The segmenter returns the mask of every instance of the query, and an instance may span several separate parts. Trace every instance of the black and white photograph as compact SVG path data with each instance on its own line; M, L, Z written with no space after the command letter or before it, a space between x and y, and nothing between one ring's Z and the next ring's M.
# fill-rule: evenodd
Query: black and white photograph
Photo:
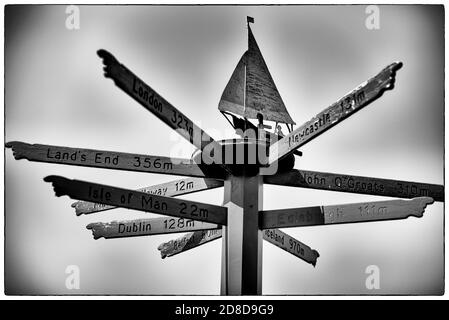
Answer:
M443 5L358 4L348 5L83 5L9 5L4 6L4 292L5 296L168 296L353 296L440 296L445 293L444 212L445 13Z

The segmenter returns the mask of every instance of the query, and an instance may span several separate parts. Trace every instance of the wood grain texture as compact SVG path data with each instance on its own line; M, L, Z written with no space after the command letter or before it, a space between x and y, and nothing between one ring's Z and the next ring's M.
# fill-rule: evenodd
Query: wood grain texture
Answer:
M162 234L188 232L191 231L215 229L220 227L218 225L189 219L169 217L160 217L162 218L143 219L120 221L114 221L106 223L98 222L87 225L86 228L92 231L94 239L105 238L105 239L126 237L145 236Z
M411 216L422 217L426 206L435 202L431 197L420 197L409 200L395 200L372 202L367 202L348 204L298 208L277 210L261 211L260 229L278 228L308 226L347 223L366 222L388 220L405 219Z
M142 192L169 197L183 195L200 191L213 189L224 185L223 181L213 179L193 178L186 178L142 188L135 190ZM86 214L90 214L108 210L116 208L117 207L102 204L84 201L78 201L72 204L72 206L75 210L77 215Z
M297 149L318 136L322 133L350 116L382 95L384 91L393 89L396 71L402 66L402 62L394 62L385 68L378 74L369 80L364 82L331 106L327 108L280 140L270 146L269 164L271 164L283 157L293 150Z
M297 257L298 257L306 262L312 264L315 268L319 253L315 250L301 242L278 229L267 229L263 231L263 238L267 241L289 253Z
M343 174L301 170L292 170L290 171L270 176L264 176L264 183L286 186L308 188L333 191L384 196L399 198L411 198L423 196L427 196L432 198L436 201L444 201L444 185L430 184L417 182L376 178Z
M46 176L43 181L52 183L56 196L62 196L66 195L74 199L99 203L147 212L157 213L172 216L208 222L222 225L227 223L227 208L208 204L149 194L142 192L77 180L72 180L58 176Z
M96 53L103 59L104 67L104 76L113 80L116 85L171 128L175 130L182 136L199 149L203 151L206 146L212 150L221 150L220 145L215 141L208 134L195 124L190 119L161 96L153 89L122 64L110 53L102 49ZM229 171L225 166L222 167L226 170Z
M6 148L12 148L13 154L16 160L25 159L31 161L100 168L141 172L200 177L211 177L225 179L225 173L222 168L215 165L209 166L202 164L198 165L192 160L187 159L148 155L99 150L36 144L30 144L17 141L5 143Z

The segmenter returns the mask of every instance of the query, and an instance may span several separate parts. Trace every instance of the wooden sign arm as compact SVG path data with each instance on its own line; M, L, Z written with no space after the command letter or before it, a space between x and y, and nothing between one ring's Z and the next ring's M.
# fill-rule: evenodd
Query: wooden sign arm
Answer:
M120 170L176 175L199 177L209 177L213 178L224 179L226 174L222 168L216 165L209 166L202 164L198 165L193 160L187 159L148 155L89 149L65 147L49 145L32 144L16 141L5 143L6 148L12 148L13 154L16 160L25 159L30 161L52 163Z
M102 238L108 239L117 238L154 235L185 232L203 230L208 230L222 228L219 225L205 222L196 221L192 219L177 218L171 217L163 217L159 218L143 219L120 221L114 221L105 223L99 222L90 224L85 227L91 231L95 240Z
M204 178L185 178L164 183L138 189L136 191L165 196L177 196L216 188L224 186L224 182L220 180ZM77 215L94 213L109 210L117 207L102 204L84 201L77 201L71 205L75 210Z
M320 253L285 233L277 229L268 229L263 231L263 239L272 244L297 257L315 266ZM208 235L206 231L197 231L168 242L162 243L158 248L160 251L162 258L174 256L175 255L197 247L211 241L222 237L222 229L212 230L211 235Z
M411 216L422 217L426 206L435 202L431 197L419 197L414 199L402 200L394 200L374 202L368 202L336 205L309 207L275 210L261 211L259 225L261 229L309 226L348 223L364 222L388 220L405 219Z
M318 252L310 247L284 232L278 229L272 228L274 229L267 229L263 231L263 239L291 254L314 266L315 268L317 261L318 257L320 256Z
M46 176L43 181L52 183L56 196L62 196L66 195L74 199L99 203L147 212L149 212L201 221L223 225L227 223L227 208L219 206L150 194L142 192L104 185L77 180L72 180L58 176Z
M394 197L397 198L412 198L422 196L427 196L432 198L436 201L444 201L444 185L430 184L417 182L377 178L334 173L321 172L302 170L292 170L287 172L264 176L264 183L284 186L308 188L362 194Z
M162 259L164 259L186 251L207 243L214 240L221 238L222 234L222 229L215 229L213 230L205 230L192 232L174 240L170 240L169 242L165 242L158 246Z
M112 54L105 50L101 49L96 53L103 59L104 69L104 76L113 80L115 84L163 122L176 131L201 151L205 151L206 146L215 152L221 152L221 146L210 136L203 130L195 124L190 119L161 96L125 66L118 61ZM202 158L208 157L209 153L205 153ZM229 169L223 165L223 168L230 173ZM208 160L212 161L209 156Z
M402 62L394 62L385 68L376 76L361 84L334 104L327 108L280 140L270 146L269 155L269 165L285 156L318 136L322 133L353 114L360 109L382 96L383 92L394 88L395 75L397 70L402 66Z

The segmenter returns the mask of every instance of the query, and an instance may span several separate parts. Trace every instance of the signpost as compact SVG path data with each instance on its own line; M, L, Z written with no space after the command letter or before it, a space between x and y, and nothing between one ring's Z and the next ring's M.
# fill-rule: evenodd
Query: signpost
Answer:
M6 143L6 148L12 148L15 159L71 165L184 176L189 177L136 190L131 190L56 176L48 176L44 180L53 184L56 196L66 195L78 201L73 204L77 215L94 213L119 207L165 215L158 218L88 224L95 240L102 237L107 239L193 231L180 238L163 244L159 247L162 257L172 256L213 240L222 237L221 295L262 295L262 243L263 239L315 266L319 253L276 228L295 227L401 219L411 216L422 217L426 206L436 201L444 201L444 189L441 185L291 169L297 149L380 97L387 90L393 89L396 72L403 64L394 62L310 120L293 130L294 123L286 109L248 24L248 50L243 54L226 88L219 105L221 111L245 116L243 120L232 114L234 121L258 131L253 140L243 138L217 142L105 50L99 50L98 55L103 59L105 76L112 79L117 86L199 149L195 161L191 160L117 152L24 143L17 141ZM383 201L263 211L263 184L269 184L409 199ZM194 202L172 197L214 188L224 186L223 206ZM266 175L270 170L261 170L266 163L250 161L248 154L228 155L231 150L250 150L249 145L258 150L269 145L268 164L278 168L274 175ZM284 121L291 133L276 141L279 132L264 134L269 126L263 124L264 119ZM231 165L213 162L225 158L245 160ZM258 126L250 123L257 116ZM286 156L288 161L278 161Z

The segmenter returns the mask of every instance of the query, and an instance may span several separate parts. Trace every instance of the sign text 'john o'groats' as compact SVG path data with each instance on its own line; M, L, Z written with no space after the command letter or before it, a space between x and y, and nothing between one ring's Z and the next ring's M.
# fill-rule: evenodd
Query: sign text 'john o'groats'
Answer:
M269 162L270 164L285 156L290 152L298 148L351 115L361 108L367 105L382 95L383 91L393 88L395 73L403 64L399 62L395 62L383 69L378 75L363 83L339 100L307 122L302 125L280 140L270 146Z
M223 186L224 182L219 180L204 178L189 178L185 178L138 189L136 191L168 197L183 195L195 192L212 189ZM77 215L94 213L109 210L117 207L98 203L83 201L78 201L72 204L75 209Z
M264 183L286 186L318 189L363 194L394 197L399 198L411 198L424 196L433 198L436 201L444 201L444 187L440 185L408 181L394 180L333 173L321 172L302 170L292 170L287 172L282 172L275 175L268 175L264 177Z
M387 220L404 219L410 216L422 217L426 206L435 202L431 197L420 197L409 200L395 200L335 205L297 208L276 210L261 211L260 229L307 226L344 223L376 221Z
M154 195L142 192L114 187L77 180L72 180L58 176L48 176L43 180L52 183L56 196L61 196L66 195L74 199L100 203L148 212L156 213L214 223L222 225L226 224L227 218L227 208L219 206L184 200Z

